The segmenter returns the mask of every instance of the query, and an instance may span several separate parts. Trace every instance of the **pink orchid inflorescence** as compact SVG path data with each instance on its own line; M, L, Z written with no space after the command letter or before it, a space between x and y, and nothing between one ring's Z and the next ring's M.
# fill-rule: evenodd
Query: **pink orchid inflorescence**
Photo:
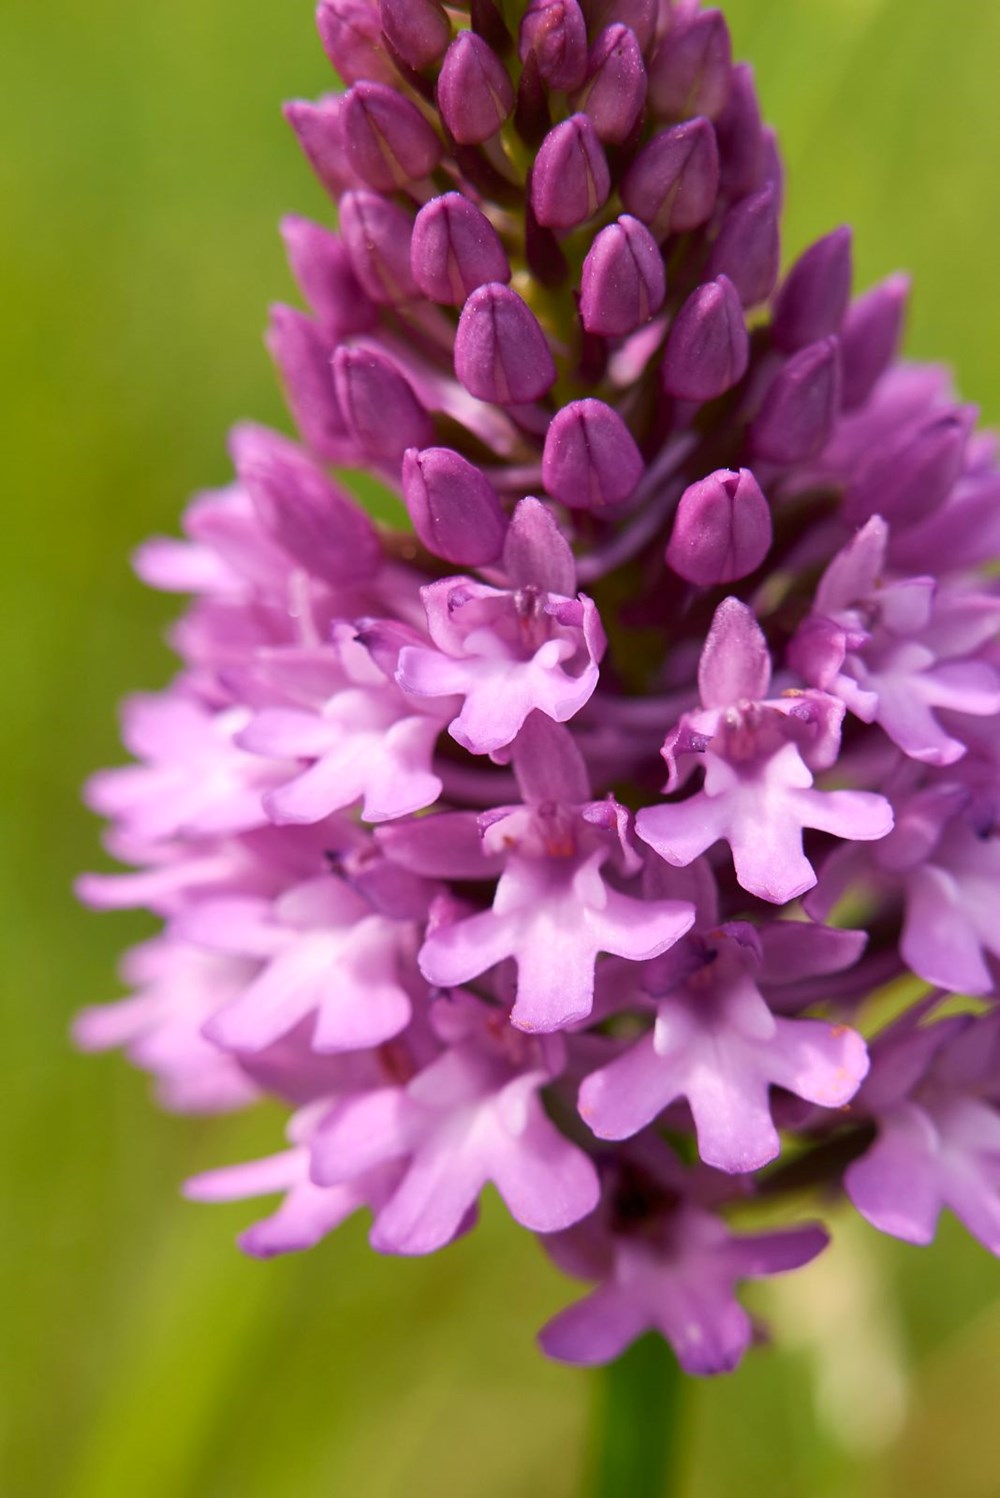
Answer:
M147 542L136 561L147 584L196 596L173 638L183 668L167 691L126 703L123 736L137 763L93 777L89 804L114 820L107 846L131 871L86 877L81 894L98 908L150 907L165 929L125 959L132 998L80 1015L81 1046L121 1045L154 1075L167 1108L213 1112L276 1096L294 1109L281 1153L195 1177L186 1190L201 1201L280 1193L282 1203L241 1239L253 1255L304 1249L363 1207L378 1251L423 1255L471 1229L487 1182L563 1266L596 1286L541 1332L545 1352L576 1363L607 1361L652 1327L696 1374L732 1368L752 1337L738 1282L794 1269L821 1252L826 1231L799 1218L803 1190L846 1194L869 1223L909 1242L929 1242L944 1206L1000 1254L999 586L988 565L1000 548L1000 470L941 369L897 362L907 285L898 275L851 301L851 234L842 227L810 246L778 285L781 166L746 64L733 64L723 15L686 0L470 0L321 0L319 35L347 90L285 111L311 165L337 205L339 232L291 217L282 232L308 311L276 307L267 336L298 432L295 441L249 424L232 435L235 483L194 500L181 539ZM364 470L402 497L414 529L397 533L370 520L331 470ZM880 1028L871 995L896 984L895 1017Z

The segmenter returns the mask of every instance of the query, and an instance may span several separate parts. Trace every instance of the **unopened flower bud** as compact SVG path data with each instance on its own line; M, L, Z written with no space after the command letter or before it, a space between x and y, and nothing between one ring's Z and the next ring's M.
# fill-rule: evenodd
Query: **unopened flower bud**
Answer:
M237 426L231 434L230 449L239 479L249 493L261 523L290 557L313 575L335 586L353 585L371 578L379 566L380 544L371 522L361 509L290 441L260 426L248 423Z
M454 361L456 375L467 391L479 399L505 405L526 403L538 399L550 389L556 378L554 361L544 334L533 313L517 294L502 284L488 283L472 293L463 307L455 340Z
M518 502L511 519L504 546L503 563L511 584L517 588L534 588L571 597L576 590L576 569L572 551L549 508L544 502L532 496L527 496Z
M763 187L767 160L766 140L761 118L752 69L748 64L740 63L731 68L729 94L724 108L716 121L720 163L720 190L729 198L738 199Z
M807 344L839 332L849 300L852 270L851 231L843 226L814 243L796 261L782 285L776 298L771 325L772 340L782 352L791 353Z
M420 403L406 378L388 357L373 350L341 346L335 353L332 361L334 390L346 425L364 452L373 458L392 464L399 462L406 448L430 446L434 434L432 419Z
M583 399L566 404L554 417L546 434L542 465L543 483L548 494L570 508L600 511L621 503L631 495L644 470L643 461L635 441L618 412L597 399Z
M518 134L524 143L534 149L539 145L552 126L549 92L539 72L535 54L529 51L526 56L518 83L514 117L514 123Z
M587 332L609 337L625 336L644 324L659 311L665 297L665 269L657 243L647 228L632 215L623 215L613 224L609 225L596 236L584 260L581 284L580 315Z
M618 23L628 26L635 35L641 49L645 52L654 38L658 15L658 0L582 0L582 8L590 34L597 35L606 27Z
M514 41L499 5L495 0L470 0L468 8L472 31L477 35L500 57L505 57L513 50Z
M334 390L329 368L332 340L312 319L297 310L281 305L272 306L265 343L278 368L289 407L306 443L321 457L332 462L346 462L355 452L355 444L342 415Z
M410 251L412 272L417 285L426 296L441 304L461 306L476 288L488 282L509 282L510 270L502 244L492 224L468 198L457 192L450 192L433 199L420 210L414 224Z
M308 162L325 189L336 199L347 189L361 185L360 180L348 161L343 118L344 95L325 96L316 104L303 101L291 101L284 106L284 114L295 133Z
M600 140L618 145L628 138L641 115L646 97L646 73L639 44L633 32L626 25L614 24L600 33L589 54L587 81L573 97L573 106L591 117Z
M908 277L896 274L852 302L847 312L842 332L843 405L846 410L853 410L865 403L874 387L897 353L901 339L910 283Z
M407 65L417 71L424 69L441 57L448 45L451 37L451 26L446 13L437 0L378 0L382 29L395 52Z
M746 371L749 358L749 340L739 296L731 281L723 274L696 289L678 311L671 326L662 367L663 385L668 394L682 400L703 402L714 399L737 384Z
M538 151L531 177L531 198L533 210L539 223L552 229L571 229L591 218L606 201L610 192L610 173L605 155L593 123L587 115L577 113L559 124L547 134Z
M728 99L731 71L731 43L725 19L718 9L677 14L672 20L649 65L649 102L660 114L681 120L698 115L713 119L721 113Z
M735 581L751 574L764 560L772 542L772 527L769 506L753 474L745 467L738 471L720 470L693 484L684 493L679 504L666 554L667 561L672 570L689 582L708 587Z
M483 566L497 559L502 549L507 523L495 491L478 468L454 451L441 447L432 447L421 451L411 447L404 455L402 473L404 499L418 537L429 550L454 566Z
M363 190L345 194L340 203L340 226L357 280L374 302L388 306L400 305L417 298L420 292L413 278L410 263L411 218L398 204L377 194Z
M382 42L382 27L378 4L368 0L320 0L316 13L316 22L323 48L340 78L348 85L366 79L391 84L396 80L395 70Z
M766 393L759 413L750 427L749 440L754 456L779 464L801 462L816 456L827 441L839 408L839 340L832 336L808 346L793 356L779 372Z
M523 63L534 53L540 76L551 89L561 92L569 92L581 86L586 75L588 51L586 22L577 0L531 0L520 25L519 54Z
M533 210L529 194L524 213L524 259L531 276L542 286L551 288L560 287L565 281L569 272L568 262L559 244L557 235L554 231L539 224Z
M777 210L780 214L784 200L785 174L776 132L770 126L763 129L763 165L761 175L761 188L771 187L774 193Z
M347 247L337 235L306 219L295 216L285 216L280 227L291 270L303 295L334 341L370 330L377 323L378 309L366 294L354 273Z
M441 142L417 107L395 90L379 83L361 82L354 85L343 98L343 128L348 160L360 177L376 191L391 192L426 177L436 167L442 152Z
M621 186L622 202L628 211L648 225L657 241L661 242L671 234L687 232L705 223L712 213L718 192L719 164L715 134L708 119L695 119L662 132L652 138L633 161Z
M780 246L777 206L773 189L769 187L736 203L726 214L709 260L710 275L725 274L733 282L745 307L755 306L768 298L776 282L780 261Z
M877 513L891 523L897 520L910 523L923 518L934 511L950 492L962 469L970 425L966 411L935 412L913 429L904 431L901 439L873 454L844 499L844 516L850 523L861 524Z
M447 50L437 84L437 100L441 115L452 136L459 144L472 145L486 141L496 134L514 107L514 89L504 64L482 38L468 30L460 32Z

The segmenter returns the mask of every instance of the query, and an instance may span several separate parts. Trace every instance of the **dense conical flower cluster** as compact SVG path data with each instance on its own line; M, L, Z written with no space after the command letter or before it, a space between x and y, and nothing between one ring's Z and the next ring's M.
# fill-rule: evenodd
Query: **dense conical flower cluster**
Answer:
M166 1107L211 1111L243 1106L266 1092L292 1107L287 1150L189 1182L200 1200L280 1193L280 1206L243 1236L249 1253L304 1249L363 1207L379 1251L422 1255L468 1231L487 1182L567 1269L595 1285L541 1334L551 1356L586 1363L612 1358L648 1327L660 1330L692 1373L732 1368L752 1335L738 1282L793 1269L822 1250L825 1231L798 1219L803 1188L842 1189L883 1232L926 1243L944 1206L1000 1253L999 837L1000 593L987 564L1000 548L1000 471L941 370L896 362L907 284L898 276L851 301L851 234L835 228L779 278L780 161L746 65L733 63L724 18L687 0L531 0L526 8L483 0L321 0L319 36L347 91L286 108L303 150L337 206L337 230L290 217L282 229L307 311L275 307L267 336L298 432L295 441L252 425L233 433L234 485L194 500L182 540L152 540L137 556L143 580L196 598L173 635L183 668L167 691L127 702L124 740L137 762L92 779L89 802L114 820L108 846L132 871L86 878L82 894L97 907L149 906L165 928L125 961L134 996L79 1018L81 1045L120 1045L155 1074ZM367 519L333 468L377 474L405 503L413 531L394 533ZM897 983L896 1018L880 1027L869 996Z

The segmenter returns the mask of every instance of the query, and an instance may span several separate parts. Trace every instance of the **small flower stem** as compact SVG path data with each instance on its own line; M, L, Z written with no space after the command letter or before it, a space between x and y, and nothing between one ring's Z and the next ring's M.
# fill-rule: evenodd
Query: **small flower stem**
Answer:
M684 1377L670 1348L658 1337L648 1334L615 1361L597 1371L585 1486L586 1498L669 1498L676 1493L679 1474L680 1428Z

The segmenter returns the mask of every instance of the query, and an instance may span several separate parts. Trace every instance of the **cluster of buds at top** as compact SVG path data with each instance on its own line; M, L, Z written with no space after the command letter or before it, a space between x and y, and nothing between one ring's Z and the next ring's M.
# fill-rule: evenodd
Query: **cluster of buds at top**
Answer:
M82 894L99 907L150 906L166 925L125 963L133 997L80 1016L81 1045L124 1044L174 1109L225 1110L269 1093L294 1108L285 1151L196 1178L188 1190L204 1200L280 1192L281 1204L242 1240L259 1255L308 1247L355 1209L369 1209L379 1251L425 1254L469 1229L486 1182L567 1268L596 1287L542 1332L550 1355L594 1363L657 1327L694 1373L733 1367L751 1337L737 1282L794 1268L823 1248L825 1231L801 1220L756 1234L744 1219L761 1193L840 1188L884 1232L925 1243L943 1206L1000 1253L999 761L1000 593L988 566L1000 542L1000 472L941 371L896 361L907 286L898 276L851 301L851 235L835 228L779 276L780 162L747 66L733 63L724 17L689 0L533 0L523 9L489 0L321 0L319 36L347 90L286 108L304 152L337 206L337 231L293 217L282 228L307 311L276 307L267 336L298 432L295 441L250 425L233 434L234 485L194 501L181 540L152 540L137 556L143 580L196 598L172 637L184 665L167 691L125 705L125 741L138 762L93 778L89 802L114 820L107 846L130 870L86 878ZM342 470L375 474L407 507L412 531L377 526L352 500ZM874 1035L870 995L904 978L912 1008ZM977 1007L939 1013L951 994L977 995Z

